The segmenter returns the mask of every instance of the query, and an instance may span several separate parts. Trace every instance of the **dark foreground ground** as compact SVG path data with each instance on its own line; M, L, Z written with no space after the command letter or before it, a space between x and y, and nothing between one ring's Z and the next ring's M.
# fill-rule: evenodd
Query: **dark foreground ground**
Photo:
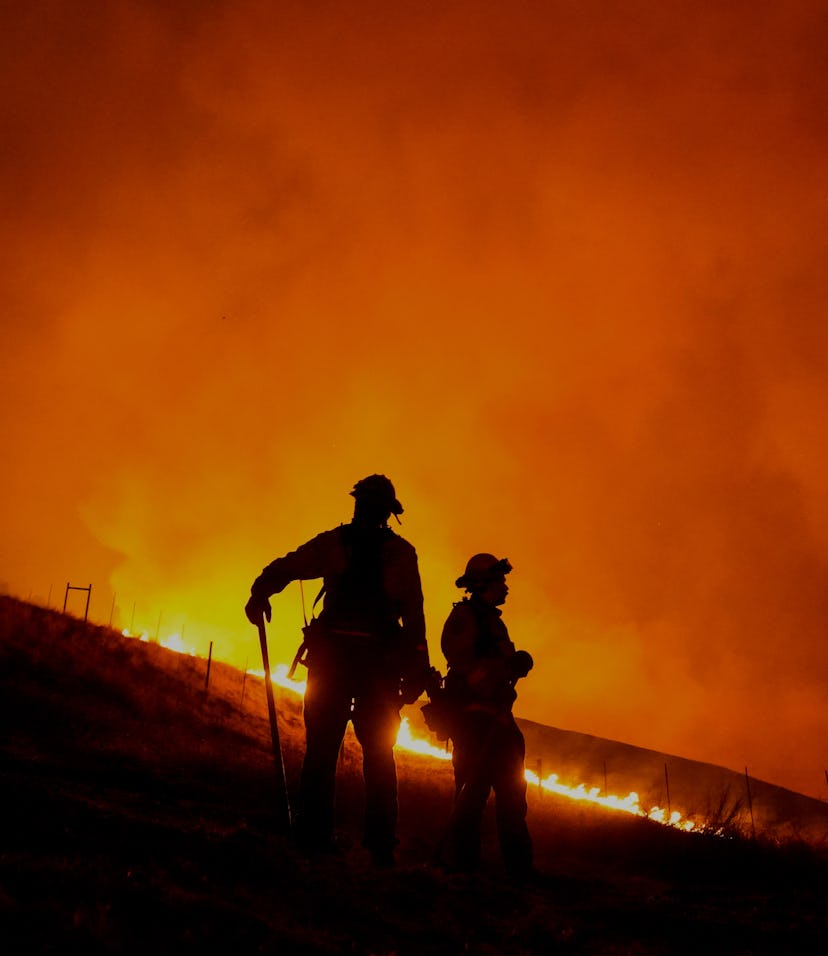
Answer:
M823 851L800 843L777 847L741 840L680 834L642 820L533 796L530 819L544 882L520 887L507 881L490 839L482 872L474 876L449 876L429 864L452 798L446 764L400 754L401 845L396 870L374 870L358 845L361 787L357 751L347 748L341 767L339 820L344 849L340 857L308 862L278 832L271 808L273 770L261 684L219 667L205 694L202 663L3 598L0 602L0 779L5 809L0 817L0 946L5 954L125 953L592 954L814 954L828 951L828 864ZM280 697L289 777L295 782L301 752L300 715L295 701Z

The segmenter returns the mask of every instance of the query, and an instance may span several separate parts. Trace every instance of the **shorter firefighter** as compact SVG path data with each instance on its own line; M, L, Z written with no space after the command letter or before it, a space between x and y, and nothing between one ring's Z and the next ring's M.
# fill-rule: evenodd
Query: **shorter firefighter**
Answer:
M528 652L516 650L499 611L508 594L506 575L513 569L508 561L483 552L472 557L456 584L469 594L453 606L443 628L441 644L448 666L445 682L445 697L451 701L453 751L456 797L445 844L444 861L453 870L473 870L480 862L482 816L491 790L495 793L498 838L505 865L516 878L533 874L532 844L526 823L527 803L524 770L525 742L512 714L516 680L526 676L534 664Z

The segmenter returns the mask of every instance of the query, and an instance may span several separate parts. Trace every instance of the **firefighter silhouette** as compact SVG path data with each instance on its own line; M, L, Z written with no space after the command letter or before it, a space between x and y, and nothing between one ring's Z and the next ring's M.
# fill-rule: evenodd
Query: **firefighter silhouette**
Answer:
M364 844L378 865L393 865L398 807L396 770L393 749L400 723L399 708L418 699L424 688L429 668L418 560L414 547L388 527L389 515L399 516L403 510L390 479L377 473L358 481L350 493L355 499L352 522L321 533L293 551L267 565L253 583L245 612L252 623L259 624L263 615L270 621L269 596L281 592L290 581L323 578L322 611L306 630L307 688L304 701L306 747L301 775L296 830L299 843L310 852L334 851L335 778L338 755L349 719L362 749L365 792Z
M509 594L505 576L513 569L508 561L487 553L474 554L456 585L467 590L467 596L453 606L442 631L441 644L448 666L444 691L452 703L453 762L456 788L455 802L445 841L444 862L456 870L473 870L480 862L482 816L491 790L495 792L497 829L501 851L508 869L517 876L532 874L532 843L526 823L527 803L524 770L525 740L512 715L516 680L526 676L534 664L528 652L516 650L499 610Z

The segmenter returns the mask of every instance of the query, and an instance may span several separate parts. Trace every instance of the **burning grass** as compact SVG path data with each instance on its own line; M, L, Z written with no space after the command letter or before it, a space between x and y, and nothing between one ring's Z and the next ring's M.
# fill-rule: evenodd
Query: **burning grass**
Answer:
M205 662L6 599L0 599L0 707L2 711L2 783L9 807L3 818L0 864L0 931L13 952L275 951L297 953L682 953L821 952L828 934L822 908L828 881L825 858L811 848L682 833L642 818L530 787L530 823L546 882L531 887L508 884L498 861L490 809L487 813L483 871L473 877L450 877L429 865L452 804L450 764L400 749L400 866L392 873L373 871L358 845L362 800L359 752L349 734L340 768L337 826L343 841L342 857L313 862L304 859L273 828L271 755L262 681L213 662L209 691L204 689ZM302 741L299 698L287 690L278 693L289 780L297 780Z

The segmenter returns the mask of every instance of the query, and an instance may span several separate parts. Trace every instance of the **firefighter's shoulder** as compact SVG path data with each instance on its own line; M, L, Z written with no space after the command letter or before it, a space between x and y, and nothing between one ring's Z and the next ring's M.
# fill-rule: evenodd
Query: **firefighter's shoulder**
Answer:
M451 630L458 630L465 629L476 624L476 616L467 598L464 599L453 604L445 623L445 627Z

